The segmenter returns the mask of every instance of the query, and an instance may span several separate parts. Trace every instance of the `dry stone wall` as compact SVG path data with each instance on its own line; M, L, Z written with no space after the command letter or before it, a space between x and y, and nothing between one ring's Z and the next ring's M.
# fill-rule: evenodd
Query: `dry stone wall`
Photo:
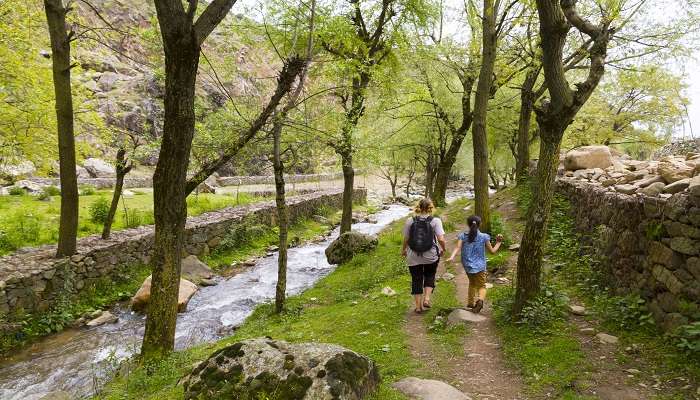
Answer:
M648 195L639 190L630 190L628 195L615 186L620 183L609 184L605 179L636 180L625 177L635 172L618 168L619 178L610 178L614 171L606 171L607 178L593 179L597 173L590 174L581 170L558 179L557 190L571 202L577 230L587 238L602 258L606 274L615 288L622 293L636 293L646 300L649 309L660 326L668 331L697 319L700 303L700 185L691 185L676 193L652 193Z
M95 235L78 240L78 254L66 259L54 259L55 245L23 249L13 254L0 258L0 317L4 314L30 313L49 309L63 293L77 291L100 278L114 276L128 266L150 262L154 237L154 226L141 227L114 232L109 240L103 240ZM188 254L203 255L216 248L229 230L237 224L243 223L244 218L253 217L259 223L272 225L276 223L276 210L274 200L245 206L228 208L187 219L185 249ZM312 216L322 207L339 208L342 204L342 190L332 190L287 198L290 221ZM366 189L355 189L354 200L364 202L366 198Z

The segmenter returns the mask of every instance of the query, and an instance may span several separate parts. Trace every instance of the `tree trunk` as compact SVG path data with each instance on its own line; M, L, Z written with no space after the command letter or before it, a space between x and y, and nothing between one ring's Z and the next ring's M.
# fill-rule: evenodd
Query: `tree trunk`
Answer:
M488 102L491 92L493 72L495 63L496 49L495 13L493 0L483 0L483 17L482 22L483 30L482 53L482 62L475 96L474 113L472 127L474 162L475 214L481 217L481 230L490 232L490 219L488 173L489 167L486 123Z
M434 156L432 152L429 152L426 161L426 172L424 197L432 199L434 191L434 187L435 167Z
M285 195L284 166L281 157L280 145L282 129L282 117L276 119L273 129L273 165L275 182L276 198L276 205L278 217L279 235L278 268L278 277L276 286L275 311L280 314L284 309L286 297L287 267L288 217Z
M516 298L513 311L515 315L519 315L526 303L538 294L540 287L541 268L548 221L553 197L553 186L559 161L559 146L560 140L545 139L553 136L543 133L540 145L540 150L536 181L533 188L533 196L527 215L527 221L525 230L523 234L518 258ZM560 137L555 132L555 137Z
M534 109L535 97L533 90L535 84L539 73L540 68L529 70L521 88L521 102L518 125L517 142L516 173L516 178L518 182L526 180L528 176L530 154L529 149L530 141L529 136L532 113Z
M113 196L107 218L104 224L102 234L102 239L109 239L111 233L111 229L122 192L124 180L125 177L131 169L131 165L127 165L126 156L126 151L122 148L120 148L117 153L116 162L116 178Z
M397 197L396 192L397 180L390 180L390 184L392 193L392 199L394 199Z
M454 161L450 162L441 162L437 167L433 186L432 197L431 197L435 205L439 207L446 205L446 192L449 181L450 174L452 166L454 163Z
M61 0L44 0L45 11L50 35L52 54L52 67L55 97L55 105L57 120L61 193L61 203L58 242L56 256L61 257L73 255L76 251L79 204L78 189L76 169L73 110L71 84L71 62L70 43L72 35L66 31L66 15L68 11L63 5Z
M183 252L184 230L187 215L186 198L187 169L189 161L195 121L194 104L195 86L200 50L199 46L192 35L185 32L175 41L171 41L171 47L165 42L165 56L166 86L164 104L164 127L159 159L153 179L154 191L155 240L152 261L152 291L147 315L144 339L141 354L145 359L160 358L173 350L177 315L177 302Z
M352 219L353 193L354 181L354 170L352 164L352 155L348 154L342 157L344 185L342 205L342 214L340 230L340 234L351 231Z

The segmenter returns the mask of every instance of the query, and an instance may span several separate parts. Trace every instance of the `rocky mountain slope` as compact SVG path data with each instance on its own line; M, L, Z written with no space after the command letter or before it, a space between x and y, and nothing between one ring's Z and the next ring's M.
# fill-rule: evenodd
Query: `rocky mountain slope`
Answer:
M77 134L80 165L84 159L94 157L111 160L118 144L123 141L132 146L135 139L139 142L138 159L143 165L154 165L157 160L157 146L162 130L164 78L161 40L153 3L134 0L92 0L88 2L77 2L69 17L78 35L73 47L73 54L77 65L73 72L74 95L80 102L76 104ZM254 22L242 16L232 14L211 36L204 45L197 85L197 111L201 123L211 114L224 107L231 107L229 96L237 102L236 106L245 115L247 108L254 112L264 99L275 79L264 79L276 76L279 63ZM55 160L38 159L30 154L14 154L0 161L5 177L56 173ZM26 58L50 58L50 50L40 0L30 0L33 10L31 24L38 29L36 43L27 51ZM39 164L49 162L49 168L40 168ZM92 114L89 122L82 116ZM50 68L48 60L41 65ZM0 73L0 89L4 77ZM49 125L45 129L53 133Z

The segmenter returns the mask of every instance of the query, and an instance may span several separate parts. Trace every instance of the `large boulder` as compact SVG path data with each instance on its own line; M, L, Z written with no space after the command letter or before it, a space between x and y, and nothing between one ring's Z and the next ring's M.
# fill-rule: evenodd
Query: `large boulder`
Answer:
M375 391L380 380L378 370L374 362L364 356L337 345L317 343L303 343L295 344L263 338L258 338L235 343L216 352L196 367L183 381L186 400L195 399L251 399L274 398L280 400L359 400Z
M24 190L28 193L34 195L40 194L43 190L45 186L35 182L28 180L21 180L16 182L13 186L17 188L20 188Z
M20 177L25 177L33 175L36 171L36 166L30 161L26 160L20 162L16 164L4 164L0 163L0 177L9 178L11 182Z
M325 253L328 263L333 264L341 264L350 260L357 254L369 251L377 247L378 239L374 236L366 235L361 233L350 231L341 235L326 248Z
M111 178L116 176L116 172L113 166L101 159L95 158L89 158L84 161L83 166L93 178Z
M614 165L614 159L608 147L606 146L585 146L567 152L564 159L564 165L567 170L573 170L599 168L604 169Z
M181 276L185 279L194 282L198 283L204 280L210 279L214 277L214 273L209 267L208 265L201 261L195 255L191 255L182 260L181 269Z
M693 171L693 167L687 165L683 159L670 156L666 156L659 161L658 168L658 172L664 180L668 184L692 177Z
M144 312L146 309L150 300L151 290L151 276L148 276L140 288L131 300L131 306L134 311L140 312ZM198 289L197 285L185 279L181 279L180 282L178 294L178 312L184 312L191 297L195 294Z

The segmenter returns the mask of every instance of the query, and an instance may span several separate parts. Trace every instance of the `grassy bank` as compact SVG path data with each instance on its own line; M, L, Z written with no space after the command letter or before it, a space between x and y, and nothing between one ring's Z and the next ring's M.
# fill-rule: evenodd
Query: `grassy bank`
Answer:
M261 305L232 336L217 342L175 353L157 365L147 367L129 366L107 386L99 398L104 399L182 399L182 387L177 386L178 380L192 369L193 365L203 360L216 350L245 338L267 336L292 342L321 342L336 343L371 357L379 365L382 381L379 391L370 398L376 400L397 400L406 398L391 388L391 383L405 376L416 375L420 365L411 355L407 347L407 338L403 328L410 301L410 278L400 253L402 240L401 229L403 221L391 225L380 235L378 248L369 253L357 256L351 261L338 267L334 272L320 281L312 288L301 294L290 298L287 311L280 315L274 314L272 304ZM425 318L425 323L431 325L441 310L456 306L453 283L442 282L435 296L433 310ZM433 330L434 339L449 351L461 351L454 345L465 331L448 331L437 324ZM388 297L380 292L387 286L395 290L397 295ZM422 374L430 376L430 371Z
M23 247L57 242L60 210L60 196L56 195L41 197L25 195L0 196L0 256L9 253ZM131 189L134 195L121 198L113 226L114 231L153 223L153 193ZM86 236L102 232L102 225L96 222L100 213L105 214L113 193L108 190L83 190L79 200L79 236ZM249 204L263 199L241 192L237 195L200 194L188 196L188 215L194 216L210 211L232 206Z
M674 341L654 326L639 296L616 296L605 286L602 271L593 257L581 253L581 239L575 231L567 200L555 196L546 243L542 294L526 308L522 321L516 323L511 320L510 311L515 290L511 287L497 287L489 293L495 305L495 318L503 343L503 348L508 359L520 369L532 396L545 396L566 399L587 399L580 392L588 374L593 368L576 337L576 327L569 321L566 307L571 302L585 304L589 313L587 320L600 330L620 337L615 361L623 365L640 358L646 373L664 383L680 376L697 382L700 375L700 364L697 359L674 346ZM516 199L522 215L524 215L532 196L526 186L507 191L504 195ZM682 399L685 394L674 389L658 395L660 399ZM629 347L636 349L632 354L628 352ZM506 228L513 222L508 220Z

